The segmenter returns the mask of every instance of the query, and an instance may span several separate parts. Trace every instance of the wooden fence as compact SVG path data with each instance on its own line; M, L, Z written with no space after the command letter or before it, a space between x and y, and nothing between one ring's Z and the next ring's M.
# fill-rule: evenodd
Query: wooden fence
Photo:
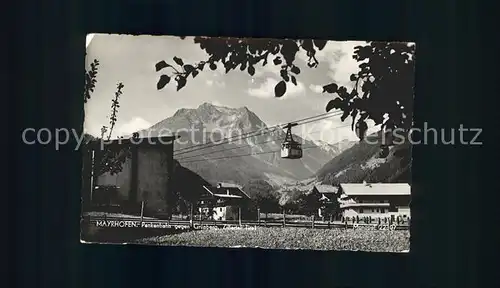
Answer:
M175 219L171 220L151 219L143 219L139 217L120 217L100 216L98 217L85 217L85 222L93 224L102 223L102 221L117 222L130 222L139 223L138 226L142 226L143 222L155 226L157 224L164 227L173 226L181 226L202 227L209 226L223 228L229 226L242 226L250 227L254 226L265 227L287 227L304 228L327 229L340 228L349 229L353 229L365 227L369 227L381 230L409 230L409 220L405 223L396 223L396 221L384 221L368 223L353 221L308 221L286 220L286 218L279 220L260 221L238 220L195 220L181 220Z

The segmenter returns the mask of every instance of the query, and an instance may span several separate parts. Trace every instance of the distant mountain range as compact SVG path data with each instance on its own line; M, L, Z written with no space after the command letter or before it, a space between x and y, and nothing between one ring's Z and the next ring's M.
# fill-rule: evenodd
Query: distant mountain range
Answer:
M175 143L174 154L176 176L193 183L201 183L214 185L219 182L225 182L245 185L251 180L261 180L275 187L275 195L281 204L293 201L298 195L309 192L315 184L326 184L337 185L341 183L384 182L400 182L411 183L411 147L409 143L398 145L391 148L387 157L379 158L380 146L376 144L381 136L380 131L367 136L369 141L358 142L346 140L331 144L320 141L306 141L295 135L294 139L303 143L304 151L302 160L281 159L279 151L281 142L285 135L283 130L270 130L245 139L221 145L211 144L195 146L204 138L210 141L210 136L220 132L211 140L218 140L227 136L229 132L249 133L267 127L265 123L254 113L245 107L239 108L229 108L205 103L194 109L180 109L172 116L138 133L144 136L158 136L176 131L182 138ZM193 149L184 149L194 145ZM87 135L88 140L94 137Z
M315 174L316 178L323 183L328 184L337 185L341 183L361 183L364 181L371 183L384 182L400 182L411 183L411 146L408 142L400 145L396 145L391 148L387 157L379 158L380 148L378 144L369 144L366 142L375 143L381 139L381 132L371 134L367 137L369 141L360 142L347 149L327 163Z
M215 141L221 139L233 132L235 136L264 129L269 127L254 113L245 107L231 108L205 103L194 109L180 109L172 116L138 133L156 137L166 131L185 131L195 128L196 130L180 133L181 139L176 144L174 157L181 165L198 174L210 183L229 182L245 185L250 179L266 180L270 184L281 189L297 185L302 186L314 183L320 183L337 185L342 182L359 183L364 182L411 182L411 145L405 144L393 147L386 158L378 158L380 151L379 145L366 143L377 143L376 139L380 139L380 133L374 133L368 136L368 141L361 142L345 140L332 144L319 140L309 141L294 135L294 139L302 143L304 148L303 158L299 160L282 159L279 152L281 142L285 135L283 130L269 130L262 134L257 134L242 140L221 145L211 144L196 146L204 139L210 139L211 134ZM197 146L190 150L185 147ZM219 131L218 135L210 132Z
M361 183L365 181L369 183L393 183L398 182L411 183L411 146L409 143L393 146L389 151L388 157L379 158L380 146L376 144L369 144L366 142L376 143L376 139L380 139L381 134L379 132L371 134L367 137L369 141L357 142L352 145L327 163L312 177L299 181L292 181L285 183L277 187L279 200L280 204L285 204L298 198L299 194L309 193L312 189L314 185L321 184L338 185L341 183Z
M281 143L285 136L285 131L269 127L253 112L246 107L232 108L217 106L209 103L205 103L194 109L180 109L171 117L165 119L145 130L139 131L139 135L158 136L174 132L182 137L175 144L174 158L179 161L181 165L195 172L211 183L224 182L230 182L244 184L250 179L260 179L267 180L274 185L278 185L282 183L310 178L329 161L354 144L348 141L343 141L334 145L323 142L306 140L294 135L295 140L301 142L304 148L303 158L299 160L281 159L280 154ZM217 141L231 135L235 136L230 142L222 145L211 144L210 140ZM237 135L252 136L245 139L239 140ZM193 151L184 148L194 146ZM262 133L250 133L255 131L265 131ZM209 142L205 145L198 144Z

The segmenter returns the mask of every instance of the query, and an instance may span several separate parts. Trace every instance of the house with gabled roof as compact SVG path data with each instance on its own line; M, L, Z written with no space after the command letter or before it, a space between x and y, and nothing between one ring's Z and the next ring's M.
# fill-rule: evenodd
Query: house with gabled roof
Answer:
M241 186L228 183L220 183L216 186L203 186L204 190L199 200L199 212L203 213L207 218L211 218L215 220L238 220L244 211L242 211L246 206L250 199L249 195L243 191Z
M319 193L321 196L320 200L326 201L329 202L335 200L333 199L337 197L337 195L339 188L332 185L324 184L317 184L312 187L313 193Z
M338 200L338 187L332 185L316 183L312 186L310 194L311 192L317 195L318 199L322 204L320 208L318 208L318 216L323 218L328 214L333 211L327 212L326 208L333 203Z
M339 196L340 208L344 217L368 216L376 218L383 218L387 217L394 218L400 216L404 218L410 217L411 188L408 183L341 183L339 189Z

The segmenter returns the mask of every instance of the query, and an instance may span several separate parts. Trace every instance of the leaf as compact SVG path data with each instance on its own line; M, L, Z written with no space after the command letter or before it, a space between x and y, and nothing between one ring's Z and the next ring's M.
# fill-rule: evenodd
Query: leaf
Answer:
M196 70L193 70L192 73L192 77L194 78L200 73Z
M295 66L294 65L291 69L291 72L295 74L299 74L300 72L300 71L299 67Z
M254 66L250 65L247 70L250 75L253 76L255 74L255 70Z
M179 77L177 80L177 91L178 91L184 87L185 86L187 81L185 77Z
M216 70L217 69L217 65L214 63L210 63L209 68L212 70Z
M205 63L199 63L197 66L197 67L201 72L204 68Z
M355 74L351 74L350 77L350 81L356 81L357 79L357 75Z
M332 111L331 110L336 108L340 108L342 104L342 102L340 98L336 98L330 101L329 101L326 107L326 112Z
M187 64L183 66L183 68L187 73L191 73L194 69L195 70L194 66Z
M281 70L280 72L280 76L286 81L288 82L290 80L288 74L286 70Z
M345 110L340 119L341 119L342 123L349 115L350 110L349 112L349 110Z
M327 42L326 40L322 40L316 39L317 40L313 40L314 45L320 50L321 50L326 46Z
M273 60L273 63L276 65L280 65L282 62L281 58L278 56Z
M338 85L334 83L330 83L332 84L329 84L325 86L323 86L323 94L324 92L331 93L336 93L338 89Z
M160 90L164 88L170 81L170 77L167 75L161 75L159 80L157 84L157 90Z
M181 66L185 65L184 64L182 59L177 57L173 57L173 61L178 65Z
M170 67L170 65L168 64L163 60L155 64L156 72L157 72L167 67Z
M280 82L276 84L274 91L275 93L275 97L281 97L285 94L286 90L286 85L285 81L280 81Z
M240 70L242 71L246 70L247 64L247 62L245 61L243 62L242 62L240 66Z
M291 78L292 83L295 85L297 85L296 77L292 75Z

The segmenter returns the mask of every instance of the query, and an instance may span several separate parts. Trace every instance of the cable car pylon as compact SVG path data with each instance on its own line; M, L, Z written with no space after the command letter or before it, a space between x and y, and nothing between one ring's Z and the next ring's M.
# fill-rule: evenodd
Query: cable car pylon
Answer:
M298 159L302 158L302 148L300 143L294 140L291 132L291 128L296 126L299 124L295 123L289 123L282 128L287 129L285 138L281 146L281 158L288 159Z

